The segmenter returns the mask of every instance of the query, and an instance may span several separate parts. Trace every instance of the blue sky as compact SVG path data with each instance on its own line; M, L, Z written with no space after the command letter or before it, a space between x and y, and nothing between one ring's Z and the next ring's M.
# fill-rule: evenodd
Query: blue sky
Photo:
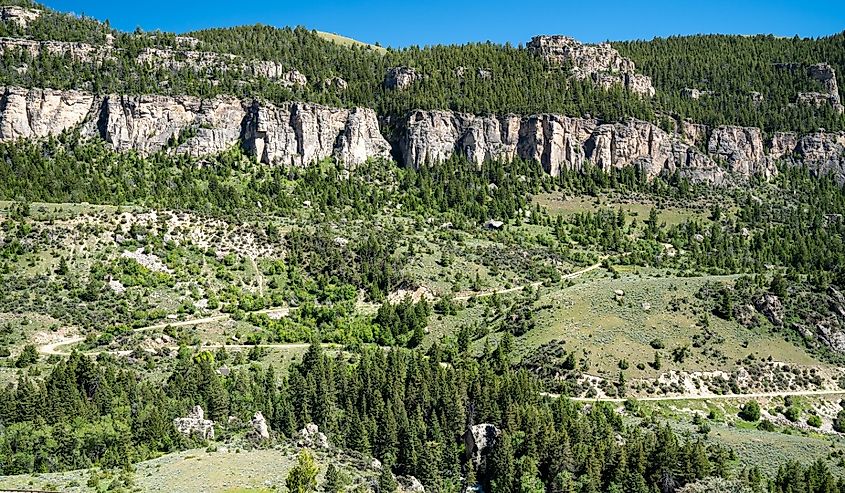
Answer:
M462 43L472 41L525 42L534 34L567 34L586 42L646 38L679 34L711 33L796 35L814 37L845 31L845 0L700 0L648 1L602 0L593 2L582 0L511 1L433 0L416 2L397 0L279 0L253 0L241 2L228 0L45 0L45 4L57 10L81 13L103 20L108 18L117 29L132 30L139 25L143 29L181 32L208 27L261 23L278 26L297 25L342 34L367 42L399 47L415 44Z

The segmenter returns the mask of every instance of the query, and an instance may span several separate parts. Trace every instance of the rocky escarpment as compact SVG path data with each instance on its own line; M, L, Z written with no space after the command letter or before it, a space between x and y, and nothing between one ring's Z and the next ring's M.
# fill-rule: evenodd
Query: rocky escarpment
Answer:
M80 125L90 113L95 98L92 94L79 91L61 91L49 89L27 89L15 87L6 87L0 96L0 140L10 140L20 138L39 138L57 134Z
M699 126L689 125L688 134L669 133L650 123L633 119L620 123L602 123L594 119L570 117L553 114L543 114L524 117L513 115L484 117L446 111L415 111L406 121L398 143L399 150L406 165L417 167L441 161L457 153L479 164L486 159L510 160L516 157L539 161L549 174L558 175L563 169L580 170L587 161L605 170L636 165L648 179L676 172L692 181L704 181L719 184L726 184L732 174L745 178L758 174L768 177L777 172L771 159L763 153L762 137L759 130L739 127L721 127L712 130L706 138L709 155L699 149L700 141L706 137L693 132L707 132Z
M772 158L805 164L813 174L830 176L839 183L845 185L845 132L818 132L800 136L791 132L780 132L773 135L770 155Z
M191 97L95 95L86 92L7 87L0 89L0 141L52 136L77 128L86 136L101 138L119 150L134 150L142 154L164 151L199 156L212 154L242 143L243 147L262 163L304 166L317 160L333 157L350 165L359 164L372 157L389 158L391 148L380 133L375 112L366 108L340 109L319 105L293 102L275 105L262 101L245 101L223 96L209 99Z
M585 45L568 36L553 35L555 36L536 36L525 46L528 50L553 63L572 66L571 74L578 79L590 79L599 86L609 88L615 85L620 85L633 92L650 97L654 96L655 90L649 77L641 74L637 74L635 65L633 61L624 57L608 43L602 43L595 45Z
M806 77L820 84L822 91L799 92L796 98L796 103L800 105L812 106L816 108L829 107L836 112L841 114L845 111L845 107L842 103L839 91L835 69L828 63L817 63L809 66L801 63L789 62L791 63L776 63L774 67L784 70L806 73Z
M648 122L632 119L618 123L602 123L594 119L569 117L554 114L489 116L485 117L448 111L418 111L412 113L404 123L397 144L404 163L416 167L439 162L457 153L479 164L485 160L509 160L517 158L539 161L548 173L556 176L563 170L580 170L587 161L605 170L635 165L647 179L676 173L694 182L724 184L756 177L770 179L777 174L776 161L783 160L806 164L814 174L829 175L845 185L845 133L814 133L802 136L792 133L776 133L767 147L760 129L753 127L723 126L712 128L684 121L677 132L668 132Z
M415 69L408 67L400 66L388 69L383 82L384 87L388 89L396 89L403 90L408 88L423 77Z
M404 164L416 167L436 163L458 153L479 164L488 159L509 160L516 158L539 161L550 175L558 175L563 170L579 170L588 162L605 170L634 166L648 179L675 173L692 181L725 184L754 177L770 178L778 172L775 163L779 160L804 163L816 174L831 176L845 184L845 133L775 134L767 146L759 128L730 126L711 128L683 121L676 132L668 132L648 122L631 119L616 123L553 114L484 116L444 111L415 111L398 127L396 149ZM302 166L330 157L353 166L373 157L390 158L390 147L380 132L375 111L363 108L341 109L306 103L292 102L278 105L223 96L207 99L192 97L96 95L87 92L8 87L0 89L0 141L53 136L77 128L84 136L101 138L120 151L131 150L146 154L162 151L200 157L240 145L260 162L268 164Z
M251 76L268 78L288 87L305 87L308 82L307 77L297 70L287 70L281 63L265 60L247 60L237 55L186 49L174 50L150 47L142 50L134 57L134 63L143 66L147 66L160 70L176 71L186 69L204 73L210 76L217 72L240 72ZM33 58L43 54L68 57L78 62L100 64L104 62L119 60L122 51L110 45L94 45L80 42L46 41L18 38L0 38L0 55L20 53L26 53Z

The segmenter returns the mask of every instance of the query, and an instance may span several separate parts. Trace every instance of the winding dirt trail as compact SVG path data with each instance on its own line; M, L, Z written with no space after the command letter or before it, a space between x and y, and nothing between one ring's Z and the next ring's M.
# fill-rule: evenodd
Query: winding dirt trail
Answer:
M130 332L141 332L159 330L169 327L179 327L200 325L228 320L232 317L228 313L196 319L169 321L133 329ZM38 346L38 352L45 355L67 356L71 352L65 347L77 345L85 340L85 336L72 336ZM284 317L290 314L291 308L287 307L276 307L250 312Z
M719 400L742 399L768 398L792 396L813 396L836 395L845 395L845 389L825 389L823 390L791 391L762 392L738 394L731 393L727 394L697 394L666 396L630 397L638 401L652 402L661 401L704 400ZM630 398L592 397L594 398L580 397L567 397L571 400L579 402L609 402L620 403L624 402ZM560 394L545 392L541 392L541 395L553 398L560 398Z
M522 291L529 287L536 288L542 285L542 282L540 281L505 289L497 290L491 290L458 295L452 299L456 301L466 301L472 298L478 298L489 297L497 294L502 295ZM603 260L578 271L567 274L561 276L561 280L572 279L602 267L600 266Z

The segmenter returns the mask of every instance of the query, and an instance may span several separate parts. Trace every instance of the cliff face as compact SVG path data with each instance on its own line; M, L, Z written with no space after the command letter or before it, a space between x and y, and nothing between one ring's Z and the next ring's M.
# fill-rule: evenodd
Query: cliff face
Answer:
M337 109L314 104L292 103L277 106L258 101L243 101L230 97L207 99L187 97L109 95L102 97L83 92L8 87L0 90L0 141L51 136L78 127L84 135L101 138L119 150L134 150L142 154L164 151L199 156L213 154L242 142L245 149L263 163L303 165L332 156L349 165L359 164L371 157L389 158L391 148L381 135L375 113L367 108Z
M820 133L799 137L794 134L776 134L769 149L765 146L760 128L723 126L711 129L684 121L679 133L669 133L648 122L631 119L622 123L602 124L596 120L545 114L522 117L514 115L484 117L446 111L415 111L405 121L398 143L399 151L406 165L417 167L438 162L457 153L479 164L486 159L508 160L517 157L539 161L549 174L558 175L562 169L579 170L588 161L606 171L636 165L648 179L677 172L692 181L725 184L754 177L771 178L778 172L775 163L778 159L790 159L806 163L815 173L832 175L845 184L845 134Z
M810 134L800 137L794 133L789 132L777 133L773 136L771 154L774 158L803 163L807 165L811 172L817 175L829 175L839 183L845 186L845 132L828 133L820 132Z
M635 165L647 179L676 173L695 182L726 184L755 177L770 178L777 174L776 160L806 163L813 173L829 175L845 185L845 133L775 134L767 146L759 128L730 126L711 128L683 121L677 133L666 131L648 122L632 119L619 123L602 123L594 119L569 117L557 114L484 116L444 111L415 111L400 125L396 145L403 164L416 167L437 163L457 153L478 164L490 159L509 160L516 158L539 161L547 172L556 177L563 169L578 170L588 161L606 171ZM264 164L304 166L331 156L348 165L357 165L372 157L390 158L390 146L380 132L376 112L367 108L341 109L306 103L291 102L279 105L224 96L208 99L191 97L95 95L86 92L0 87L0 141L46 137L77 128L86 136L101 138L119 150L133 150L145 155L161 151L199 156L214 154L238 144Z
M245 124L244 139L246 147L264 163L304 166L316 160L332 156L345 163L360 164L370 157L390 157L390 147L380 132L375 112L371 109L357 108L351 110L331 108L307 103L291 103L281 106L264 105L256 103L250 107Z
M14 87L3 88L0 97L0 140L10 140L20 138L37 138L55 135L81 124L91 111L94 100L93 95L77 91L61 91L49 89L26 89Z

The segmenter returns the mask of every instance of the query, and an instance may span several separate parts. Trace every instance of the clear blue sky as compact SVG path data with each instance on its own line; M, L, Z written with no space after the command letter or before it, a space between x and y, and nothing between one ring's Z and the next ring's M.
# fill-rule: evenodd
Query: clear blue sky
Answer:
M557 0L511 1L439 0L417 1L389 0L277 0L231 1L227 0L44 0L45 4L57 10L81 13L103 20L108 18L114 27L123 30L143 29L182 32L208 27L262 23L277 26L295 25L342 34L367 42L399 47L411 45L464 43L470 41L525 42L534 34L567 34L586 42L634 39L677 34L713 33L751 34L770 33L777 35L814 37L845 31L845 0L696 0L650 1L636 0Z

